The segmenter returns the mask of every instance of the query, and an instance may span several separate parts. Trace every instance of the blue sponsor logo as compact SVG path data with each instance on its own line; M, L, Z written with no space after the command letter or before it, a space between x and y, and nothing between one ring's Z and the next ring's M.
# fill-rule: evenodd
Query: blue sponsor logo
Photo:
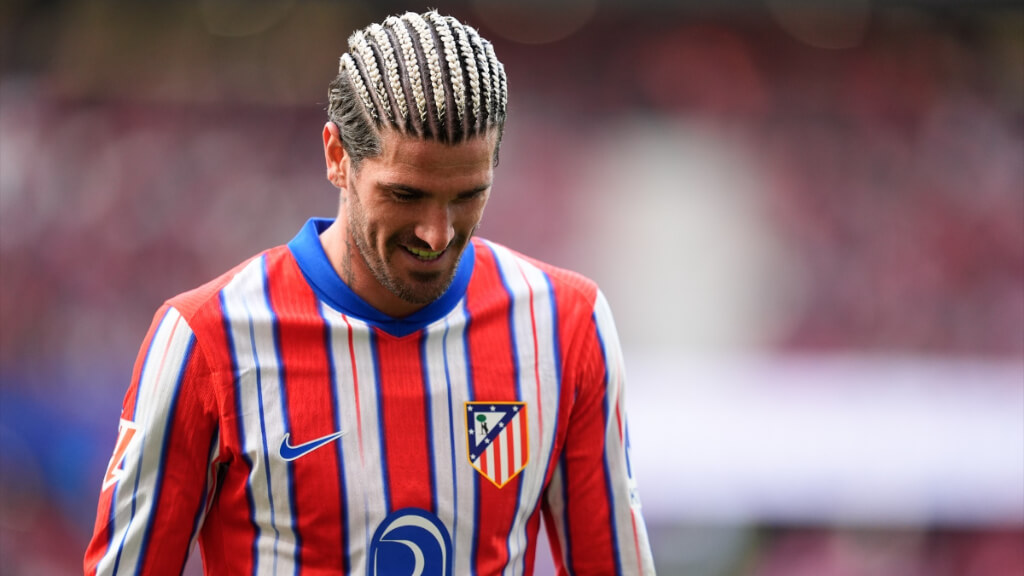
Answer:
M369 574L376 576L451 576L453 563L451 538L446 528L436 516L418 508L405 508L389 514L375 531L369 550Z

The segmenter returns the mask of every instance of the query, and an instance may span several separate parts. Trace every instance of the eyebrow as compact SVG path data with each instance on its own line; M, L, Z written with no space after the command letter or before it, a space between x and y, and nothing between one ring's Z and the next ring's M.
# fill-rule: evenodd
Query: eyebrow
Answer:
M432 194L425 190L399 183L379 182L378 187L382 189L400 191L406 193L427 196ZM492 182L487 183L470 189L458 192L456 196L462 196L479 193L491 188Z

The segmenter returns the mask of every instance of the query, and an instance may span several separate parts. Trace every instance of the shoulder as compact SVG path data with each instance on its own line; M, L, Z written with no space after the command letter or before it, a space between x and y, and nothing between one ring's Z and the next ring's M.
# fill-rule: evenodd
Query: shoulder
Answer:
M167 300L166 305L175 309L196 332L205 322L214 321L220 324L222 315L222 295L228 286L244 283L254 286L262 286L263 282L245 282L245 278L262 279L269 269L274 268L277 262L291 256L286 246L278 246L252 256L215 278L195 288L177 295Z
M561 305L566 305L586 311L589 315L599 297L600 290L596 282L580 273L533 258L494 241L474 237L477 261L493 259L505 278L517 273L533 288L546 289L555 295ZM505 285L521 283L518 279L506 278Z

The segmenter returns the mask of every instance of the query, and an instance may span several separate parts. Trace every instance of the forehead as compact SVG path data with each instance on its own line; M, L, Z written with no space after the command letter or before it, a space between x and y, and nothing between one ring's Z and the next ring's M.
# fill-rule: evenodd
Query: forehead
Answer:
M391 129L385 129L381 134L382 153L378 156L364 159L360 172L369 168L376 178L409 185L431 183L430 188L464 187L466 183L471 181L472 187L479 185L481 180L489 181L493 170L493 160L497 138L493 131L485 135L473 137L457 144L450 144L403 134Z

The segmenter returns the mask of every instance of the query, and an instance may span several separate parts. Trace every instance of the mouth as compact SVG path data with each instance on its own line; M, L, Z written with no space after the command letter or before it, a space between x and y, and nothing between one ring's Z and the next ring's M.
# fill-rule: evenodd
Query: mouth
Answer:
M439 251L434 251L418 249L407 246L403 246L404 249L422 262L431 262L437 260L444 254L445 250Z

